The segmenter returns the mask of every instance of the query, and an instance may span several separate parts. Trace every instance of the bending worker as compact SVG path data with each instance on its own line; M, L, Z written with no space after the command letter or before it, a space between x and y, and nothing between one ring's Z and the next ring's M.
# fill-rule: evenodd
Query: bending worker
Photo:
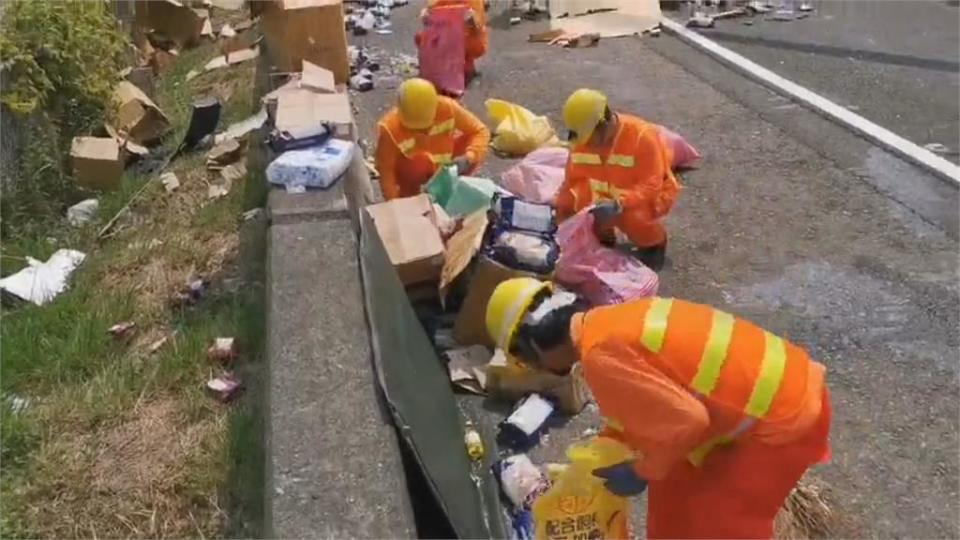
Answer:
M593 471L613 493L623 496L639 495L649 483L647 534L649 538L772 538L775 515L809 466L829 460L828 437L831 413L824 366L812 360L803 349L748 322L710 307L677 299L656 297L584 311L575 294L554 290L552 283L517 277L499 284L488 303L485 324L495 344L532 368L565 375L577 361L608 425L600 435L616 439L633 449L635 460Z
M563 107L563 118L573 144L566 168L565 180L558 193L556 204L558 219L563 220L594 203L598 235L606 244L615 242L615 229L619 229L639 250L639 256L649 266L657 270L663 265L668 235L660 221L670 210L681 187L671 169L672 157L668 148L663 144L656 126L632 115L610 111L606 95L595 90L579 89L570 96Z
M465 79L468 83L478 73L475 64L476 60L485 55L488 49L489 41L487 25L486 8L484 0L429 0L427 8L420 14L423 20L429 10L448 8L465 8L465 62L464 69ZM419 46L422 35L418 32L415 36L415 43Z
M378 123L378 139L376 153L376 164L384 197L388 200L400 197L416 196L441 165L455 164L460 174L468 174L477 168L485 157L490 139L490 132L480 120L454 100L438 95L433 85L426 80L415 78L402 83L398 92L398 103Z

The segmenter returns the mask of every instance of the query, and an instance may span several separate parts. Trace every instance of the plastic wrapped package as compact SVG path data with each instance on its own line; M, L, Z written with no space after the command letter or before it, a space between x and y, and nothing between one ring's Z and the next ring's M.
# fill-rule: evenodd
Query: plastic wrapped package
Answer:
M540 204L524 201L516 197L499 195L493 198L492 208L497 217L497 223L499 227L521 230L543 234L551 234L557 231L557 227L554 208L548 204Z
M566 148L556 147L539 148L530 153L517 164L501 174L501 186L505 188L524 200L535 203L553 204L565 177L565 167L570 153Z
M496 126L493 139L491 143L495 150L502 153L521 156L529 153L543 146L557 144L558 140L554 131L546 117L536 115L523 107L513 103L496 99L488 99L485 103L488 115Z
M354 143L337 139L329 139L324 144L283 153L270 163L266 170L268 181L272 184L289 187L312 187L326 189L332 185L340 178L350 165L354 148Z
M656 273L631 255L602 245L596 237L593 229L594 217L589 211L592 207L583 210L561 224L556 236L560 249L560 256L556 264L556 281L576 291L594 305L616 304L655 295L659 285L659 279Z
M550 237L520 230L501 229L494 232L491 243L487 251L494 260L511 268L529 271L541 274L547 274L553 271L560 252L558 246Z

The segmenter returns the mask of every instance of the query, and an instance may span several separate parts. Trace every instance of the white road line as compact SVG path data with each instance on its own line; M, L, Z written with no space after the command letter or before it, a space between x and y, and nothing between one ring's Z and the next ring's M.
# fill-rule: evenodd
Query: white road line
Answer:
M686 28L679 23L664 17L661 24L666 31L745 72L749 75L803 103L830 118L858 132L873 141L938 175L960 185L960 166L940 157L920 146L901 137L886 129L806 88L795 83L722 46L702 35Z

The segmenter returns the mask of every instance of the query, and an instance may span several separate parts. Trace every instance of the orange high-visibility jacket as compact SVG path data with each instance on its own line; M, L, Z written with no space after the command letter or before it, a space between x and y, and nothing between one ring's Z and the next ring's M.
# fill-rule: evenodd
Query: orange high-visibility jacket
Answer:
M668 148L663 143L656 126L632 115L617 113L619 127L609 148L597 149L589 147L586 143L575 146L571 151L566 167L565 180L558 193L556 205L559 220L563 220L595 202L603 200L618 200L625 213L638 213L644 220L653 221L665 215L670 210L681 187L671 169L672 157Z
M414 196L420 193L421 186L429 180L439 165L449 163L460 155L465 155L475 168L482 162L486 155L490 139L490 132L480 120L454 100L440 96L434 123L426 130L411 130L402 125L397 107L393 108L378 123L378 140L376 152L376 164L380 177L381 186L385 199Z
M443 7L463 7L472 9L474 13L475 27L469 27L466 36L465 48L466 58L471 61L484 55L488 48L488 37L486 9L484 4L484 0L430 0L428 3L428 8Z
M803 349L748 322L708 306L681 300L655 297L624 304L596 308L575 318L570 329L582 363L584 376L608 425L605 434L622 440L637 452L636 470L644 479L659 480L684 457L699 466L713 447L746 437L771 445L784 445L803 436L819 419L824 391L824 366L811 360Z

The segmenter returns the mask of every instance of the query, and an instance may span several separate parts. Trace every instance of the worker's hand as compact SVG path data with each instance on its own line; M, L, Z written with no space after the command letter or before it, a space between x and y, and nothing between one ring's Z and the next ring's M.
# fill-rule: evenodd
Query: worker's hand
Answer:
M465 155L456 157L453 161L453 165L455 165L457 169L458 174L461 175L466 174L472 166L470 159Z
M627 461L608 467L595 469L592 474L597 477L605 480L604 485L611 492L618 496L627 497L638 495L644 492L647 486L647 481L638 476L634 468L633 461Z
M474 10L472 8L468 8L465 12L464 16L464 20L467 25L471 28L476 28L477 26L476 18Z
M607 225L619 216L622 212L622 208L619 203L619 202L611 200L605 200L597 203L590 211L599 225Z

